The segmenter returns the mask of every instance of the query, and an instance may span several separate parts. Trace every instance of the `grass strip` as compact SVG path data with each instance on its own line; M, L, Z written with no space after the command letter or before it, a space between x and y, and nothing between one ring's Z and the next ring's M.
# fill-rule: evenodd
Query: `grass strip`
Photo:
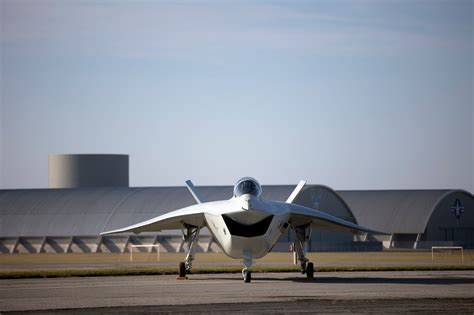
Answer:
M121 268L99 269L75 269L53 270L34 270L0 271L0 279L15 279L38 278L55 278L78 277L94 277L117 276L163 275L173 275L177 274L177 268L167 267L145 267L141 268ZM395 271L425 271L474 270L474 266L446 265L427 266L325 266L317 268L316 272L332 272ZM242 268L234 266L215 267L207 266L205 267L197 267L193 268L193 273L198 274L211 274L240 273ZM251 271L260 273L271 272L299 272L298 268L294 266L254 266Z

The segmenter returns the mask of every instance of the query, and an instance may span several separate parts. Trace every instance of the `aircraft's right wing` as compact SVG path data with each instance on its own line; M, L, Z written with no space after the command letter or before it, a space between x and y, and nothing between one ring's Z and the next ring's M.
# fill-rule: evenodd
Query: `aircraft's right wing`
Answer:
M307 224L311 224L317 228L329 230L342 231L356 233L361 232L365 233L384 234L380 232L369 229L348 221L336 217L324 212L302 206L295 204L290 204L290 223L294 226L298 226Z
M156 232L167 229L181 229L185 224L201 227L205 226L204 212L205 210L203 204L198 204L170 212L160 216L132 225L114 230L103 232L99 235L104 235L128 232L138 233L143 232Z
M290 195L286 202L290 210L290 223L294 226L299 226L309 224L313 224L316 228L323 229L356 233L363 232L367 233L370 232L376 234L385 234L358 225L331 215L327 213L317 210L292 203L302 190L305 184L305 181L301 180ZM319 204L321 196L319 196L318 204Z

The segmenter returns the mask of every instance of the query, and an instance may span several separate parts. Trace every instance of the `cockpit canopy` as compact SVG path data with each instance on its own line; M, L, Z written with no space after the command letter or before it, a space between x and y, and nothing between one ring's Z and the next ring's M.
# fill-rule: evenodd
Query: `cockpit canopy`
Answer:
M245 177L237 181L237 182L234 187L234 195L235 197L239 197L243 195L248 194L258 197L262 194L262 189L259 183L253 178L249 177Z

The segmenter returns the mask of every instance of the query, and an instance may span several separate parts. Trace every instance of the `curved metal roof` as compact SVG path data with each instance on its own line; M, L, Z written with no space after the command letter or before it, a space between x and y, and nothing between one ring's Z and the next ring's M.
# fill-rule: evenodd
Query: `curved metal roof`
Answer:
M358 223L363 226L379 231L390 233L401 233L416 234L425 232L426 225L434 210L441 200L447 196L455 192L462 192L472 196L468 191L458 190L386 190L384 191L338 191L338 193L346 202L357 219Z

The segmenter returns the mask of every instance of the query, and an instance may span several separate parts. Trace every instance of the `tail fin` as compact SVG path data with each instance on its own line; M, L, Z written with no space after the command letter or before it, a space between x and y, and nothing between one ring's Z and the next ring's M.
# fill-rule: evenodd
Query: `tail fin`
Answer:
M198 192L197 191L191 180L188 180L185 182L188 189L196 201L198 203L202 203L202 199Z
M286 203L292 203L296 198L299 194L306 183L306 181L302 180L301 179L291 194L286 201Z

